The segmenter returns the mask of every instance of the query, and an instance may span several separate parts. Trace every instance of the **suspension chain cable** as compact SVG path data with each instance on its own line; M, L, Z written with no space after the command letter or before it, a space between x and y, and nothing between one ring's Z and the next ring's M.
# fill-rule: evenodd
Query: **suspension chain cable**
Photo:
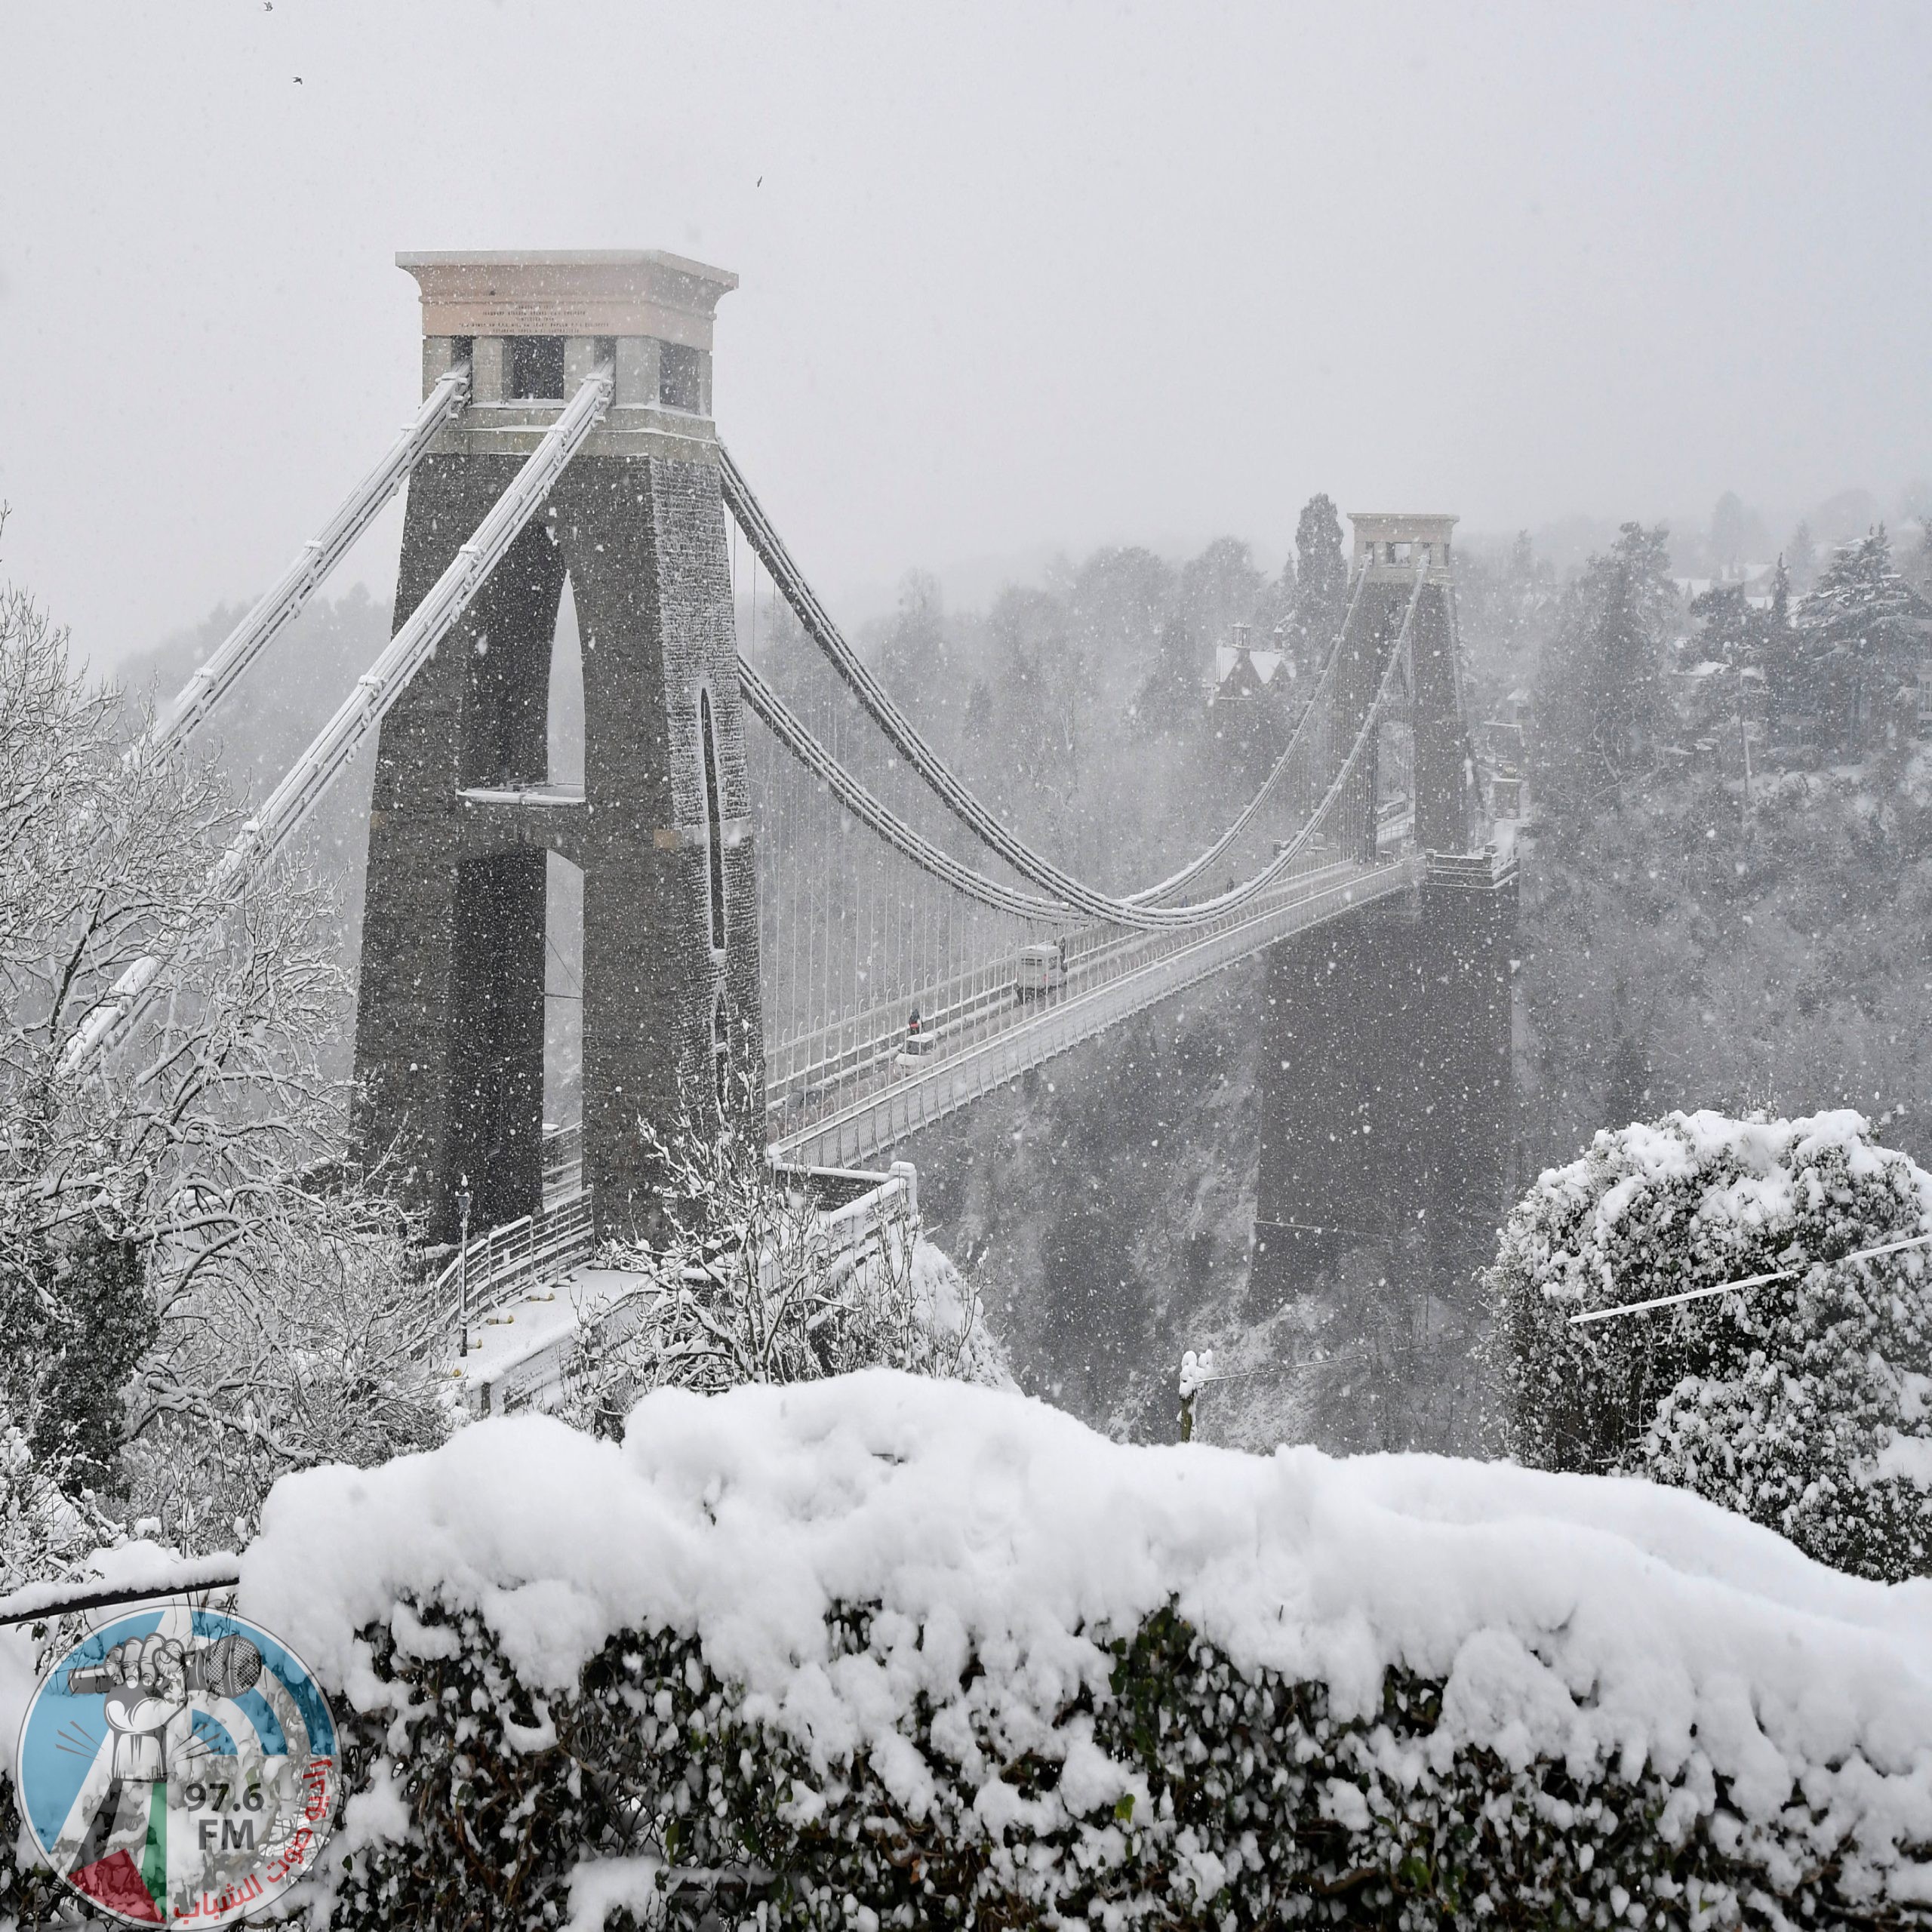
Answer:
M1109 922L1141 928L1194 923L1206 915L1201 908L1175 909L1180 918L1164 917L1142 902L1168 888L1160 886L1125 900L1098 891L1067 873L1011 832L956 777L924 739L843 636L795 564L728 451L720 444L721 486L725 502L754 550L811 638L886 737L946 804L990 848L1031 882L1073 910ZM1417 577L1417 595L1426 573L1419 563ZM1221 901L1203 903L1225 910Z
M1288 744L1251 800L1214 844L1161 883L1129 897L1134 903L1155 902L1186 885L1218 860L1252 821L1303 743L1305 734L1312 733L1319 709L1332 694L1332 684L1343 645L1352 629L1368 574L1365 568L1358 575L1344 616L1307 703L1298 718Z
M1174 907L1151 906L1140 897L1119 900L1077 885L1078 898L1056 899L1027 894L998 881L948 855L901 819L846 770L839 758L824 747L754 668L740 660L740 686L754 712L808 769L827 784L853 814L921 867L980 902L1024 917L1063 923L1070 912L1085 912L1106 923L1145 931L1186 929L1237 908L1263 891L1299 857L1331 810L1376 728L1407 644L1426 574L1419 568L1401 627L1377 689L1348 753L1315 811L1259 871L1216 897Z

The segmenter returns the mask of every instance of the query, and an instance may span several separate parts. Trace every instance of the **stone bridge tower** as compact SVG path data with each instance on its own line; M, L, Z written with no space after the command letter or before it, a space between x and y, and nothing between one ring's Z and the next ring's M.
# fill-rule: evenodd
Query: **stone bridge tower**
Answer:
M1409 717L1413 727L1416 838L1426 857L1418 890L1272 949L1269 957L1254 1284L1262 1300L1292 1295L1345 1251L1369 1248L1389 1268L1426 1268L1441 1293L1467 1296L1470 1275L1490 1258L1507 1189L1515 1133L1512 973L1518 910L1515 869L1487 846L1458 663L1451 517L1355 514L1354 572L1366 577L1339 668L1340 716L1352 732L1367 712L1422 567L1426 572L1412 635ZM1373 818L1359 829L1362 856L1374 860Z
M613 406L483 591L382 724L371 826L356 1040L356 1137L365 1155L398 1148L435 1238L451 1237L461 1177L472 1189L472 1226L496 1225L534 1210L541 1198L547 854L569 859L583 873L583 1163L601 1235L647 1223L651 1166L639 1122L669 1131L684 1109L761 1090L758 924L726 530L712 410L713 315L734 275L660 251L400 255L421 288L425 392L458 358L472 365L472 403L443 432L410 483L395 614L399 626L451 561L586 376L602 362L614 365ZM566 577L573 590L582 649L585 761L581 786L553 782L546 747L552 646Z
M1454 515L1350 513L1355 533L1352 577L1361 580L1359 606L1343 645L1337 705L1346 742L1366 714L1414 590L1417 568L1424 572L1411 640L1409 712L1414 730L1416 842L1424 851L1463 852L1469 847L1478 807L1457 653L1451 537ZM1373 825L1364 827L1367 856L1373 859Z

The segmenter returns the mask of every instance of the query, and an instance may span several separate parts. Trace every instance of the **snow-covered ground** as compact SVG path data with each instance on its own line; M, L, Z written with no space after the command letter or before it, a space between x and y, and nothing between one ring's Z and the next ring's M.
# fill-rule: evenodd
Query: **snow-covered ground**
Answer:
M468 1352L453 1365L452 1387L472 1413L482 1404L482 1390L489 1390L488 1408L498 1413L552 1391L578 1333L580 1320L617 1309L643 1285L645 1278L635 1272L583 1266L558 1281L539 1284L469 1324Z
M467 1353L452 1361L445 1389L453 1414L502 1416L522 1409L555 1410L564 1395L564 1375L580 1337L587 1332L608 1342L628 1334L657 1284L654 1277L638 1270L586 1265L554 1280L533 1284L521 1294L470 1321ZM931 1243L919 1239L911 1257L911 1305L920 1327L936 1342L949 1345L964 1340L958 1371L983 1382L1009 1380L1004 1355L986 1331L977 1308L950 1259Z
M475 1425L436 1451L373 1469L320 1469L283 1481L244 1561L239 1603L365 1709L384 1696L356 1632L386 1621L403 1642L448 1642L398 1606L405 1595L478 1609L527 1684L565 1690L598 1647L620 1629L667 1627L698 1635L710 1666L826 1764L866 1748L897 1797L914 1804L930 1772L901 1733L915 1701L1000 1715L1004 1735L1063 1760L1069 1804L1124 1783L1056 1717L1081 1685L1105 1697L1110 1658L1096 1639L1133 1628L1169 1601L1244 1669L1266 1666L1327 1686L1337 1715L1371 1713L1392 1666L1445 1681L1441 1746L1487 1746L1509 1761L1562 1761L1586 1783L1607 1765L1651 1768L1678 1786L1676 1831L1717 1801L1768 1821L1795 1795L1844 1819L1881 1869L1908 1842L1932 1842L1932 1580L1881 1586L1816 1565L1776 1536L1686 1494L1643 1484L1417 1456L1335 1460L1304 1447L1255 1457L1204 1447L1129 1447L1017 1394L876 1371L810 1385L746 1387L712 1399L660 1390L634 1411L621 1446L530 1416ZM825 1619L835 1603L880 1603L872 1654L833 1657ZM1932 1873L1892 1871L1892 1895L1932 1898ZM986 1669L962 1686L969 1647Z

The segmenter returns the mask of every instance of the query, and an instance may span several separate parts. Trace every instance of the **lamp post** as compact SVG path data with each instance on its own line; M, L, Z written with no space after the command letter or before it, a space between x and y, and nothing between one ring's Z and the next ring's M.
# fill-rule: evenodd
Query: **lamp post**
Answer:
M466 1275L468 1233L472 1199L466 1174L460 1177L456 1200L459 1228L459 1252L457 1261L460 1332L459 1355L464 1358L467 1353L467 1307Z

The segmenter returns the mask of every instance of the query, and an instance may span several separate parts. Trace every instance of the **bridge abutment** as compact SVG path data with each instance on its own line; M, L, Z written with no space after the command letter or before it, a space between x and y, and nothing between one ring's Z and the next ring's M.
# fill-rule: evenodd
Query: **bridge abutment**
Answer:
M509 484L575 386L601 361L614 365L614 405L467 614L383 720L377 756L358 1017L356 1135L366 1158L395 1148L435 1239L454 1235L458 1188L469 1184L473 1226L503 1223L540 1202L546 854L555 851L583 872L583 1159L600 1235L650 1226L655 1171L649 1133L673 1137L683 1120L762 1103L758 920L726 528L709 405L712 313L735 277L660 254L403 257L423 288L426 385L464 352L476 372L476 400L442 432L410 486L395 615L403 623ZM576 603L584 681L584 779L581 790L550 783L546 734L551 648L566 574Z
M1516 874L1485 854L1432 857L1415 895L1321 927L1276 947L1269 956L1260 1099L1261 1130L1254 1281L1257 1297L1278 1304L1310 1287L1323 1269L1352 1248L1422 1249L1437 1282L1452 1291L1487 1260L1508 1189L1513 1127L1511 963L1516 922Z

